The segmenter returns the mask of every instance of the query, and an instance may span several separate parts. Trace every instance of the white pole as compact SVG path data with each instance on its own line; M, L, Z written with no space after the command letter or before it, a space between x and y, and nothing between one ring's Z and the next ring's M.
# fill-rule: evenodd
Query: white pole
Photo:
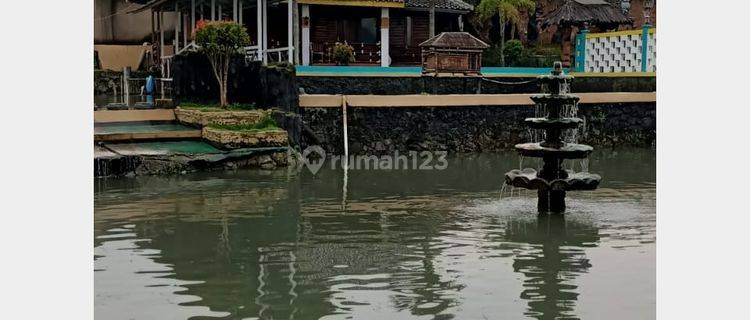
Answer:
M263 18L262 9L262 0L257 0L257 20L256 18L257 26L257 36L256 40L257 46L257 58L262 61L263 35L263 31L262 16Z
M389 45L389 8L381 8L381 67L386 67L390 66Z
M196 13L195 6L196 8L195 1L196 0L191 0L191 21L190 30L191 32L194 30L196 23Z
M223 20L222 10L222 6L220 3L218 6L218 20Z
M189 41L187 40L189 39L188 28L189 21L188 20L189 18L187 13L183 14L179 16L182 18L183 24L182 23L183 37L184 44L185 48L187 46Z
M215 1L217 0L211 0L211 19L212 21L216 20L216 15L215 8L216 6Z
M233 0L232 7L232 13L233 16L231 21L238 22L238 5L237 0Z
M346 96L342 94L342 116L343 134L344 154L347 159L349 155L348 150L348 134L347 107L347 103Z
M238 3L239 9L239 19L238 19L240 24L242 25L243 23L243 4L242 0L239 0L239 5Z
M263 49L262 53L263 61L264 64L267 64L268 60L267 53L268 44L267 33L268 29L267 28L267 0L262 0L263 6Z
M158 14L159 23L160 41L160 58L163 58L164 56L165 41L164 36L164 16L163 11L160 10L157 14Z
M463 15L458 15L458 23L459 31L463 32L464 30Z
M174 49L174 54L176 54L179 50L179 32L181 24L181 15L179 11L179 9L178 2L175 2L175 15L176 19L175 28Z
M309 9L309 5L303 3L302 8L302 49L302 64L306 66L310 65L310 22L311 24Z
M287 43L288 51L287 49L288 61L289 63L293 63L293 53L294 49L293 40L293 0L287 0Z

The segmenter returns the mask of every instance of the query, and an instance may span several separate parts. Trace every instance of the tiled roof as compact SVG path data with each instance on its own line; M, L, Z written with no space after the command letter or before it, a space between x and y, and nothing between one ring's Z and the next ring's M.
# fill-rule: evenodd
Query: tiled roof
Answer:
M490 47L487 44L466 32L443 32L419 44L420 47L456 48L473 49L484 49Z
M474 8L472 5L467 3L460 0L434 0L436 10L442 10L463 11L468 12L473 10ZM430 6L430 0L405 0L405 8L413 8L428 9Z

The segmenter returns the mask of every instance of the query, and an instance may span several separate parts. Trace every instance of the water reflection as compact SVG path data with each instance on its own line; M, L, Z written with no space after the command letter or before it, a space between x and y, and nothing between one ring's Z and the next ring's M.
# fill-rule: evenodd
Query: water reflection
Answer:
M525 275L524 288L519 297L528 301L529 309L525 314L540 319L553 319L574 317L572 312L578 295L576 291L577 286L570 282L578 274L586 272L592 266L581 247L592 246L599 240L598 231L595 227L581 223L566 221L564 216L556 215L539 215L536 221L511 222L506 225L506 237L507 241L527 243L533 245L533 249L516 255L513 265L514 271Z
M613 268L587 255L592 248L625 257L616 251L653 250L655 219L653 213L653 162L646 151L620 152L620 156L652 163L641 168L624 159L593 158L591 166L613 178L600 191L572 200L570 216L536 218L534 196L497 199L502 173L519 164L516 156L504 154L455 158L446 172L350 172L346 209L341 210L341 171L325 170L315 177L281 172L240 171L233 173L211 173L165 178L97 179L95 213L96 318L176 319L225 317L233 319L337 319L341 318L510 319L527 317L541 319L577 318L598 306L590 304L581 306L579 301L588 296L579 284L583 275L607 274ZM627 296L638 311L621 317L638 318L652 314L651 295ZM124 270L114 261L149 260ZM641 281L653 282L651 274L637 274ZM633 265L655 263L648 258ZM138 315L123 306L142 310Z

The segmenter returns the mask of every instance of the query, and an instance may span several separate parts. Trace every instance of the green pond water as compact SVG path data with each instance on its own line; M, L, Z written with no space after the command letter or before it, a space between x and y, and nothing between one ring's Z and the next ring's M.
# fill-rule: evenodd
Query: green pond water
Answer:
M604 176L599 191L568 193L568 213L563 217L537 217L535 192L506 188L500 192L504 172L519 167L519 158L514 152L448 156L448 168L441 171L349 171L345 183L343 171L325 167L314 176L308 172L260 171L215 172L166 177L95 179L94 245L95 315L97 319L519 319L650 319L655 317L655 152L649 149L595 151L589 163L590 171ZM536 161L526 159L523 166L536 167Z

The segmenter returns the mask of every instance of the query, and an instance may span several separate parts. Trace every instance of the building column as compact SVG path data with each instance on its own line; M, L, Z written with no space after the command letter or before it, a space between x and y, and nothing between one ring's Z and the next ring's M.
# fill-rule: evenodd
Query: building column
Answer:
M195 28L196 22L196 13L195 6L196 8L195 1L196 0L191 0L191 24L190 28L191 34L192 34Z
M586 36L589 31L587 28L582 28L584 29L580 30L576 37L576 45L574 71L577 72L585 72L586 45Z
M216 20L216 0L211 0L211 20L214 21Z
M302 40L301 38L302 46L301 50L302 56L302 65L306 66L310 65L310 16L309 5L303 3L301 16L302 18Z
M435 36L435 1L430 1L429 14L429 37L431 38Z
M464 30L464 28L463 15L458 15L457 20L459 31L463 32Z
M381 21L380 25L381 37L381 67L386 67L390 66L391 60L389 54L389 8L381 8Z
M257 56L259 60L262 60L262 52L263 44L262 46L263 38L263 25L262 21L263 19L262 0L257 0L256 4L257 12L257 16L256 20L257 24L257 33L256 37L257 49Z
M232 20L233 22L237 22L239 21L238 14L238 0L233 0L232 7Z
M176 16L175 24L174 45L174 55L175 53L176 55L179 50L179 34L181 26L181 14L179 10L179 3L175 1L175 18Z
M299 48L301 48L300 41L300 27L299 23L300 21L299 10L299 6L298 1L295 1L293 8L293 36L294 52L294 56L293 63L296 65L300 64L301 58L299 52Z
M262 60L264 64L268 64L268 57L267 53L268 45L267 30L268 32L267 25L267 0L262 0L262 17L263 41Z
M289 63L293 63L294 58L293 29L293 6L294 0L287 0L287 51L288 59L287 59Z
M641 56L641 72L647 72L648 66L648 36L650 27L651 26L647 23L642 26L642 37Z

